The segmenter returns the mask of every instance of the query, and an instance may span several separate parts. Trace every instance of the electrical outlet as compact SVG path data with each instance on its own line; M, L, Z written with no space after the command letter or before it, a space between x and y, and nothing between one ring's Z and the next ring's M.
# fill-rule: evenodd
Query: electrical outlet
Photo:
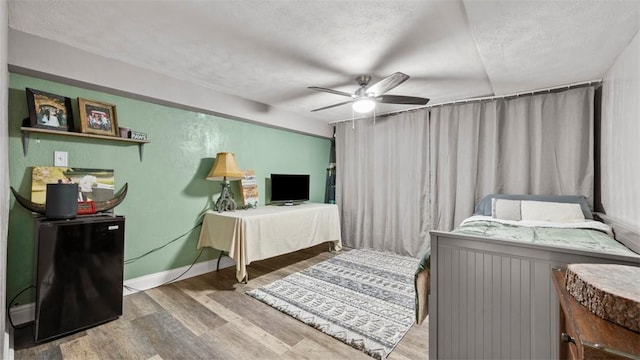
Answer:
M54 154L54 166L59 166L64 167L68 166L68 153L63 151L55 151Z

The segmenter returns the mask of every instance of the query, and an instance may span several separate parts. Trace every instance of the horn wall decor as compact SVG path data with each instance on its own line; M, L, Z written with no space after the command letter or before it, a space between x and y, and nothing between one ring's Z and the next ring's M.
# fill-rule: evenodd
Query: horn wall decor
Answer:
M125 183L118 193L115 194L113 198L108 200L104 201L95 202L95 206L96 212L101 212L109 210L115 207L121 203L125 198L127 193L128 187L128 183ZM30 211L44 215L46 214L46 204L35 203L23 197L11 186L11 190L17 201L21 205Z

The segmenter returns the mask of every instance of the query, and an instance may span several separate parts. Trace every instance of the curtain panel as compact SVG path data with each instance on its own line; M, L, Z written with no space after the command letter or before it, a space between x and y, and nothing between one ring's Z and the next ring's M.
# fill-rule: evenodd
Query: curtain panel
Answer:
M601 170L602 202L603 210L609 215L635 228L640 230L640 162L637 157L640 153L640 33L637 33L627 47L616 60L603 79L602 113L601 154Z
M346 247L369 248L420 257L429 245L429 230L451 231L465 218L472 215L475 205L484 196L491 193L516 193L562 195L583 194L592 202L593 192L593 121L594 87L583 87L561 92L444 106L393 115L377 119L375 123L368 120L339 124L336 129L336 147L337 177L336 200L341 209L343 240Z
M336 201L341 210L341 224L344 246L356 248L367 248L414 256L422 253L428 248L428 149L426 142L429 138L428 131L427 111L417 111L376 119L375 123L368 120L338 124L336 128Z
M431 109L430 126L430 149L431 173L430 190L432 223L430 229L449 231L473 214L474 208L481 198L490 193L565 195L585 195L591 205L593 200L594 172L593 154L594 140L593 112L594 88L589 87L538 95L440 107Z

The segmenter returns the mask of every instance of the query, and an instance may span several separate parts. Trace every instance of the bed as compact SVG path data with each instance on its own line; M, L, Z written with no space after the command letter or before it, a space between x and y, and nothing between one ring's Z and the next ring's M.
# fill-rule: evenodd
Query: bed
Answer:
M510 359L550 359L559 357L558 304L551 280L551 271L571 263L611 263L640 266L640 234L602 215L603 222L595 220L583 196L544 197L532 195L494 195L486 196L478 205L474 214L452 232L431 231L431 248L422 258L415 277L416 293L416 321L420 324L429 313L429 358Z

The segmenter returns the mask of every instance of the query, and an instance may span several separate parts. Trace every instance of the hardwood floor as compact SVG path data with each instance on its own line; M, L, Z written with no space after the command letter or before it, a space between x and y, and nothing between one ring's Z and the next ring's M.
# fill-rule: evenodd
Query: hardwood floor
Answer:
M235 279L235 267L227 268L124 297L124 312L119 319L48 343L33 345L32 327L14 331L15 359L273 359L372 359L367 355L244 294L246 290L257 288L336 255L327 252L327 244L322 245L270 259L252 263L249 267L249 280L247 284L238 284ZM390 355L389 360L428 359L428 324L419 325L414 325Z

